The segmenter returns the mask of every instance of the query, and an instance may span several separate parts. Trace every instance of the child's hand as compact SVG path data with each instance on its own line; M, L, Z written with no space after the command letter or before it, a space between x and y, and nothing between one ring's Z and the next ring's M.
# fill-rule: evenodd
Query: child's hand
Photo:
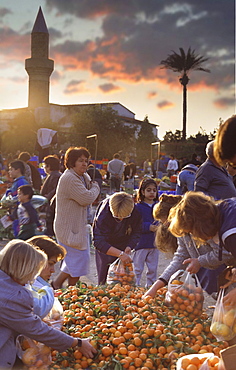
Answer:
M158 226L156 225L151 224L149 228L150 231L155 232L156 232Z
M229 281L224 285L219 288L224 288L224 289L231 285L231 284L236 282L236 268L234 268L232 269L227 271L226 276L225 274L225 279L226 279Z
M234 307L236 306L236 288L233 289L227 294L226 295L223 299L223 301L224 305L228 305Z
M160 280L157 280L145 293L142 297L143 298L148 297L146 296L151 296L153 298L155 297L158 290L165 286L164 282Z
M130 255L132 250L131 249L129 246L125 248L125 253Z
M192 274L196 274L199 270L201 266L197 258L189 258L185 260L184 259L183 264L189 264L187 268L186 267L186 271L187 271Z
M44 226L40 225L36 228L40 231L38 232L42 232L43 231L43 227Z

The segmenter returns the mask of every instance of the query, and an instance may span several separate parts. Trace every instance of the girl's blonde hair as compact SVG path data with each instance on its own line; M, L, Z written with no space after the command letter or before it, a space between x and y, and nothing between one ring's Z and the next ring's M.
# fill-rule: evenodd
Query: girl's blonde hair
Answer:
M47 255L41 250L24 241L18 239L14 239L7 243L0 253L0 269L3 271L18 283L23 285L29 282L33 281L36 275L40 273L43 268L46 267L47 259Z
M155 241L154 243L157 249L161 251L170 255L173 255L176 251L178 247L177 240L177 238L169 231L168 226L164 225L160 223L157 227L155 234Z
M211 197L204 194L200 192L194 192L190 191L190 192L185 193L182 200L174 207L170 211L168 219L170 223L169 228L170 231L174 236L179 237L183 236L188 233L191 233L194 238L195 239L200 242L204 242L214 237L219 229L219 211L217 206L217 202Z
M134 206L134 201L131 195L124 192L116 192L110 197L109 202L110 209L113 216L113 217L118 218L126 218L130 216L133 210Z
M161 196L159 198L159 202L156 204L155 205L153 209L153 215L154 219L163 221L168 219L170 209L180 202L182 198L182 196L178 195L173 195L161 194Z

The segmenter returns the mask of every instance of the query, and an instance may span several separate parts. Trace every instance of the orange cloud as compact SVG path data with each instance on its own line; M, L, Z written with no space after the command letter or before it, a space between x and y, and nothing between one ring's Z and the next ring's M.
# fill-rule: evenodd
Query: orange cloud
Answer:
M157 96L157 92L153 91L149 91L151 92L148 92L148 97L147 95L148 99L152 99L156 97Z
M25 58L30 57L30 35L28 34L20 35L22 34L17 33L8 27L5 27L0 29L1 39L1 50L4 50L4 60L7 62L14 62L18 61L20 62L24 61Z
M173 107L174 105L175 107L175 104L169 101L165 100L162 101L158 103L157 104L158 109L164 110L165 109L169 109Z
M216 108L223 109L227 109L231 107L235 107L235 99L234 97L230 98L226 97L221 97L223 98L220 98L214 101L214 104Z
M90 91L85 87L85 83L87 83L83 80L71 80L67 85L65 91L64 89L64 94L69 95L79 94L82 93Z
M106 83L101 85L100 84L99 88L102 92L107 93L109 93L117 90L121 90L122 89L118 86L111 83Z

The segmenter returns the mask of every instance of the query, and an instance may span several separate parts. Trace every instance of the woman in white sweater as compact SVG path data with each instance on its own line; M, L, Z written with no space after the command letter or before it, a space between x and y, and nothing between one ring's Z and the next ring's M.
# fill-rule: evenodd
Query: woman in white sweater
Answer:
M87 209L89 205L93 203L99 194L100 190L99 186L97 182L92 182L90 176L86 173L90 154L85 147L70 147L65 154L65 162L66 170L60 178L58 184L56 192L56 210L54 224L54 229L57 240L57 242L66 248L67 253L60 267L61 271L53 283L55 289L59 289L67 278L69 285L75 285L81 276L88 274L89 270L90 254L87 231Z

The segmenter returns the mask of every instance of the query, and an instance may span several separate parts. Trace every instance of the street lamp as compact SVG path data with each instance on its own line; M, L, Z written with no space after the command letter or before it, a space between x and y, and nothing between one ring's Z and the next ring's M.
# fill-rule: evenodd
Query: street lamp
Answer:
M158 158L159 160L160 152L160 147L161 141L159 140L155 142L152 142L151 145L151 161L153 158L153 149L152 151L153 146L159 145L158 146Z
M153 146L154 146L158 145L157 152L157 159L158 159L156 172L160 171L159 170L160 155L161 143L160 139L157 140L159 141L153 142L151 144L151 162L152 164L153 156Z
M90 139L94 138L95 140L95 150L94 163L94 167L92 180L94 181L95 177L96 166L97 154L98 141L97 134L94 134L86 136L86 139Z

